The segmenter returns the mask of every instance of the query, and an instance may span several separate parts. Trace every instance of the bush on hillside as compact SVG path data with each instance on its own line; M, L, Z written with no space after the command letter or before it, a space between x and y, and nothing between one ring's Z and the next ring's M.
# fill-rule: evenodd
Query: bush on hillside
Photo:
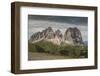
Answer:
M53 44L54 43L43 41L39 42L33 44L31 43L27 44L30 45L28 47L29 51L34 52L38 52L43 53L41 52L46 53L57 55L62 55L71 57L76 58L80 58L81 57L85 58L88 57L88 52L87 47L79 46L63 45L63 47L61 44L61 46Z

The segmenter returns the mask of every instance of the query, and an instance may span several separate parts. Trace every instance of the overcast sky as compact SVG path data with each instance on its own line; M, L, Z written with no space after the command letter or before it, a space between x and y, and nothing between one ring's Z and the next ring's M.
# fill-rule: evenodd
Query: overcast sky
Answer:
M54 31L58 29L61 30L62 34L64 34L65 30L69 28L70 27L76 27L81 31L83 40L86 41L87 41L88 37L87 38L88 34L88 18L86 17L78 17L64 16L50 16L36 15L28 15L28 38L30 38L30 36L34 33L41 31L48 27L52 27Z

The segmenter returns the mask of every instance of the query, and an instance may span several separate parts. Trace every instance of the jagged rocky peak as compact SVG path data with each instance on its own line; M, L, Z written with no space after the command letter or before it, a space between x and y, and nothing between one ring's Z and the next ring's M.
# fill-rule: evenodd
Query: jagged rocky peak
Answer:
M40 37L40 33L42 32L36 32L38 33L34 33L31 37L30 39L31 41L38 40Z
M52 27L48 27L46 30L49 32L53 32L53 31Z
M65 32L64 37L64 41L69 44L79 45L83 43L82 37L81 33L79 29L75 27L73 28L72 27L68 28Z
M61 43L75 45L81 45L83 42L81 33L79 29L75 27L73 28L71 27L66 30L64 34L64 36L59 29L55 31L50 27L49 27L45 29L40 32L37 32L32 35L30 39L30 42L34 43L42 40L48 41L58 45L62 44Z
M30 41L33 43L43 40L53 39L55 36L53 29L50 27L49 27L45 29L40 32L37 32L33 34L30 38Z
M48 28L42 31L42 33L44 33L45 40L46 39L50 39L54 38L54 32L52 28L50 27L48 27Z
M60 30L59 29L55 31L55 35L59 37L60 38L64 37L63 36Z

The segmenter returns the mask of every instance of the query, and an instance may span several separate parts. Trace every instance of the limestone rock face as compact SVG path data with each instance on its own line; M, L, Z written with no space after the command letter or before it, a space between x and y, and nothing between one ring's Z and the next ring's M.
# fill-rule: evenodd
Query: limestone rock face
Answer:
M50 39L54 38L54 32L52 28L50 27L48 27L48 28L42 31L41 33L42 33L44 38L46 39Z
M63 37L63 36L60 30L56 30L55 33L55 37L53 42L56 44L60 45L62 41Z
M73 28L69 28L65 31L64 38L64 42L69 44L78 45L82 44L83 42L81 33L79 29L75 27Z
M43 40L51 42L55 44L60 45L62 41L63 36L60 30L58 30L54 32L52 28L50 27L49 27L44 30L40 32L38 32L36 33L31 36L30 41L33 43Z
M64 34L64 36L59 29L55 31L50 27L49 27L45 29L40 32L34 33L30 38L30 42L34 43L42 40L48 41L53 43L59 45L63 42L65 44L77 45L81 45L82 43L83 42L81 33L79 29L75 27L73 28L71 28L71 27L66 30Z

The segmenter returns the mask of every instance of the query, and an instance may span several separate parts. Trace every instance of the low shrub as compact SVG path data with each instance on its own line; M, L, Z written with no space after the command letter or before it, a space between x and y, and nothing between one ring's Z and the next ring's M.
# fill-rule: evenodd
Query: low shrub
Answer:
M54 43L43 41L35 43L34 44L30 43L29 44L28 49L30 50L28 51L35 52L39 52L43 53L41 52L46 53L57 55L62 55L71 57L76 58L84 57L82 58L88 57L88 52L87 47L81 46L77 46L65 45L61 45L61 46L53 44Z

